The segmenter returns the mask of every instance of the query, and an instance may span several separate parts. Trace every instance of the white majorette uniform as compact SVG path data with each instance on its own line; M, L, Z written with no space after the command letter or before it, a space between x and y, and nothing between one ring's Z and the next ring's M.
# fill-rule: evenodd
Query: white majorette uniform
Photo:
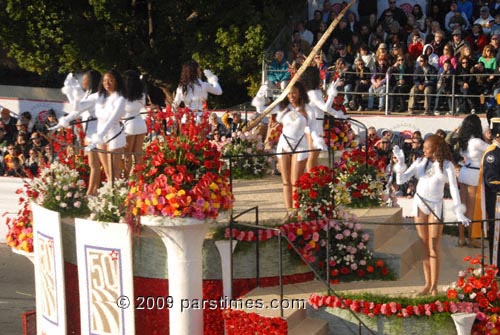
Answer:
M472 186L478 186L480 166L484 153L488 147L489 144L478 138L471 138L468 142L467 148L466 152L462 151L460 153L464 158L464 165L460 168L458 177L458 181L461 183Z
M141 114L144 109L145 103L145 96L143 95L141 99L133 101L126 100L124 110L125 114L122 120L124 126L124 130L126 135L136 135L143 134L147 132L147 126L145 121Z
M106 97L102 95L98 97L95 107L95 111L98 122L97 123L97 132L92 139L93 144L99 144L103 143L108 145L108 149L116 149L125 147L126 143L126 137L119 119L124 117L125 98L116 92Z
M336 95L336 90L334 95L329 92L328 99L326 102L323 99L323 95L322 90L316 89L314 90L309 90L307 94L309 98L309 104L312 109L314 114L313 119L311 123L317 135L321 137L323 133L323 128L325 113L327 113L338 119L345 119L346 115L341 111L334 110L331 106L334 99ZM326 146L320 147L313 145L315 149L319 149L326 150L327 148Z
M443 170L441 170L438 161L432 162L425 158L418 158L407 170L405 164L398 163L394 165L393 169L396 174L396 182L401 185L409 180L414 176L418 179L413 204L413 215L418 216L418 209L426 215L432 214L428 205L436 215L442 220L443 196L445 183L449 183L450 192L453 200L454 210L458 220L462 222L463 214L466 208L461 203L454 165L446 159L443 163Z
M186 93L185 93L180 85L177 89L174 100L174 105L179 106L183 101L185 106L194 112L198 112L203 110L203 102L207 100L208 96L208 93L215 95L221 95L222 91L221 87L218 82L218 78L212 72L208 70L204 70L204 73L207 78L208 82L205 82L200 79L199 78L197 83L188 85Z
M295 109L289 104L285 109L278 112L276 119L279 122L283 124L282 133L279 139L276 152L279 153L292 153L296 151L308 151L308 142L304 135L307 133L311 134L314 130L314 139L317 135L311 123L315 114L310 107L306 105L307 118L296 109ZM302 152L297 154L297 160L300 161L307 159L310 154L307 152Z
M98 95L97 93L91 93L90 91L84 92L81 87L77 79L70 72L65 79L64 86L61 90L67 97L74 111L63 117L59 118L58 122L58 126L65 128L68 127L70 122L75 120L81 118L83 122L83 127L85 130L85 141L90 142L92 137L96 133L97 127L97 120L95 114L95 105Z

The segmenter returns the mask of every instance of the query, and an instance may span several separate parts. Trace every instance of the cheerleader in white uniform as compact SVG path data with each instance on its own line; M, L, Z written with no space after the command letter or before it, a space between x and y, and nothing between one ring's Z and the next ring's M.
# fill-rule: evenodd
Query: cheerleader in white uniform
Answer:
M331 84L328 90L328 98L326 103L323 98L323 93L320 88L321 82L319 69L314 66L309 66L304 72L300 79L300 81L306 89L309 100L309 105L312 109L314 113L312 123L316 133L320 137L323 133L323 128L325 113L327 113L338 119L345 119L346 115L341 111L337 111L332 108L333 99L337 96L337 88L338 81ZM319 152L317 151L310 152L306 167L306 171L310 171L314 167L318 165ZM323 137L317 143L313 143L312 138L309 144L309 149L312 150L316 149L327 150Z
M459 171L458 179L461 198L466 208L466 217L474 217L474 207L479 177L479 171L484 152L488 149L489 144L484 141L481 120L477 115L471 114L464 119L458 133L458 141L461 155L465 160ZM479 238L481 235L481 224L474 222L468 230L468 235L469 239L468 244L472 247L481 247L480 241L473 238ZM459 224L459 238L458 242L459 246L465 246L465 229L463 225Z
M144 109L145 103L145 99L144 88L139 75L136 71L130 70L123 73L125 89L124 97L126 98L125 109L125 114L122 120L126 137L125 157L124 166L125 177L129 177L132 167L132 155L135 164L140 164L142 161L142 152L144 140L147 133L147 126L145 121L141 114Z
M200 65L196 61L191 61L184 64L183 63L179 84L175 94L174 103L175 106L184 106L190 109L194 113L197 120L199 121L201 117L203 109L203 103L208 99L208 93L215 95L222 95L222 90L218 82L218 78L209 70L203 70L208 82L201 81L201 73L202 73Z
M93 69L85 73L82 78L82 83L81 87L76 79L70 72L65 81L65 85L62 90L68 97L69 101L72 105L74 111L58 120L58 124L55 128L65 128L69 126L70 122L80 118L83 122L83 126L85 130L85 145L90 144L92 136L97 132L97 119L95 115L95 106L98 96L98 87L101 80L101 74ZM100 183L100 166L98 154L94 151L89 151L87 155L90 169L88 186L87 191L87 195L95 195Z
M91 150L96 147L107 152L99 152L99 157L102 164L108 181L112 181L115 178L119 178L121 169L121 155L118 153L122 153L126 144L126 138L120 120L124 117L125 109L125 98L123 97L124 87L123 80L120 74L114 70L110 70L104 74L99 89L99 94L95 106L95 111L98 122L97 125L97 133L92 136L92 140L85 150Z
M413 212L417 233L424 248L423 268L425 280L425 285L421 294L437 295L441 254L441 237L443 228L442 221L443 196L445 183L449 184L454 206L454 211L458 221L465 225L469 225L470 221L464 214L466 209L461 203L454 167L448 146L439 135L432 135L424 141L423 158L418 158L407 170L405 164L404 153L398 146L394 146L394 163L393 170L396 174L396 183L402 185L413 177L418 179L413 205Z
M293 153L297 151L308 151L309 136L317 140L318 137L314 130L311 122L314 116L312 109L307 105L308 101L308 97L303 85L299 81L293 85L288 94L288 103L284 102L281 109L277 115L277 121L283 124L282 132L277 145L277 153L291 153L278 156L283 185L284 200L287 211L286 220L295 214L292 201L293 187L298 179L304 172L309 153L305 152Z

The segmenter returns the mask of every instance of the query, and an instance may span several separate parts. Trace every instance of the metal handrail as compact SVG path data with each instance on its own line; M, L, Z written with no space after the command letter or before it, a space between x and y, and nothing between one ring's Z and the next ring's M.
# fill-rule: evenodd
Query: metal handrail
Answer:
M285 239L286 241L300 258L313 273L316 279L324 285L330 294L338 298L340 296L331 287L329 283L324 280L318 272L302 255L297 248L283 232L281 229L272 227L260 226L258 224L238 223L231 218L229 223L230 233L230 241L232 237L232 226L235 225L243 226L257 229L257 242L258 240L258 230L270 230L278 232L279 267L280 300L282 301L284 296L283 274L283 270L282 266L283 262L283 254L281 244L281 239ZM347 309L351 314L359 323L360 326L364 326L371 334L376 335L361 319L354 311ZM284 319L284 308L282 304L280 304L280 317ZM348 307L343 300L341 300L342 307ZM232 268L231 269L231 283L233 280ZM243 212L245 213L259 206L257 206ZM330 226L327 222L328 227L327 231L330 231ZM232 255L231 253L231 265L232 263ZM241 212L238 217L242 215Z

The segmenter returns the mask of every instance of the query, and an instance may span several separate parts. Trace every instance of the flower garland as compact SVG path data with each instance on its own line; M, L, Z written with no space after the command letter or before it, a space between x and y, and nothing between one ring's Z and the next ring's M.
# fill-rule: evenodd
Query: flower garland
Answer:
M478 312L477 304L466 302L442 301L437 300L433 302L418 304L409 304L405 305L394 301L387 303L378 303L373 301L369 301L345 298L342 297L312 294L307 302L315 309L325 307L347 309L357 313L361 313L370 317L381 316L395 316L403 318L408 318L414 316L430 316L437 313Z
M362 232L361 225L354 222L354 217L346 212L338 211L339 218L328 220L313 220L289 223L279 226L282 232L295 245L303 259L315 266L321 272L326 271L326 255L327 231L330 227L330 242L331 254L329 262L330 270L330 279L332 283L349 280L372 279L393 279L393 274L382 260L373 258L373 253L366 247L370 236ZM252 230L244 230L232 228L233 238L245 242L262 241L266 241L280 234L276 231L260 229L257 234ZM224 237L229 238L231 233L229 228L226 228ZM287 249L292 249L290 244ZM294 255L296 251L291 251Z

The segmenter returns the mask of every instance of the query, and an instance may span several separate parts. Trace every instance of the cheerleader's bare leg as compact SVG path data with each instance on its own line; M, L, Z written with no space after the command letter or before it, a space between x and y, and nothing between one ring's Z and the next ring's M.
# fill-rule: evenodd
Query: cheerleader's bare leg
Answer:
M428 219L428 215L424 214L419 208L418 213L414 220L416 226L416 230L422 246L423 250L423 258L422 262L425 281L425 285L420 294L424 294L424 295L429 293L432 285L431 282L431 275L429 247L429 226L427 225Z

